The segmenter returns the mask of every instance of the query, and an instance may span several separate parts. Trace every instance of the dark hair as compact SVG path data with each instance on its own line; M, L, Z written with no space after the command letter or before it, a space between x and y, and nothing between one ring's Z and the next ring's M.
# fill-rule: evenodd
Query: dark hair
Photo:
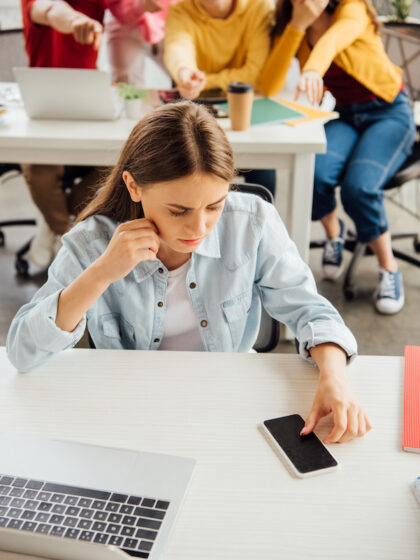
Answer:
M287 25L290 21L292 16L292 5L291 0L277 0L275 12L275 22L272 34L273 38L282 34ZM368 14L377 33L382 24L378 18L376 13L369 0L361 0L366 6ZM330 0L326 8L327 13L333 13L338 6L341 0Z
M144 188L154 183L173 180L191 175L196 172L210 173L230 183L234 177L233 152L226 135L206 107L192 102L185 101L161 106L146 114L134 127L121 151L118 163L113 167L97 195L82 211L77 218L77 223L92 215L101 214L111 217L118 222L122 222L142 217L141 204L132 201L122 177L124 171L129 171L138 185Z

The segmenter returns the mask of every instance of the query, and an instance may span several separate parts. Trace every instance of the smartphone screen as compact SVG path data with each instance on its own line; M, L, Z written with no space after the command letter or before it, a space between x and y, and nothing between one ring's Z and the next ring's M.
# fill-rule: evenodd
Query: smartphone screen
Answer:
M338 466L338 463L314 433L300 437L300 433L305 423L301 415L295 414L264 421L263 423L265 428L269 433L278 445L280 449L293 466L297 474L303 476L316 471L320 471Z

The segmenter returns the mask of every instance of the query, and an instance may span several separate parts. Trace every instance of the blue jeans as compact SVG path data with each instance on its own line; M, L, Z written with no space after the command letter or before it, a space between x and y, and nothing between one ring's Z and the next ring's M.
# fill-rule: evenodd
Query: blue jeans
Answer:
M341 114L339 119L327 123L325 129L327 140L327 154L316 155L315 164L314 191L312 220L319 220L333 211L336 207L335 190L336 185L341 185L341 199L344 209L354 222L359 240L366 243L373 241L389 229L383 201L383 187L399 169L412 150L416 129L411 106L406 94L403 90L392 103L377 99L357 104L338 106L336 110Z

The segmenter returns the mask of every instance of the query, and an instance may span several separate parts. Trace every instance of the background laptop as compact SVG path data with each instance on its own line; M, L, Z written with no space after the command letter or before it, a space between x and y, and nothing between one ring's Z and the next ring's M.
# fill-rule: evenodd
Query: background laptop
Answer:
M181 504L192 474L195 463L193 459L160 454L109 448L49 439L36 436L0 433L0 550L62 560L115 560L133 557L155 559L159 557Z
M122 110L122 102L111 86L110 75L106 72L97 70L77 69L15 67L13 71L19 86L24 106L27 113L31 118L48 119L95 120L114 120Z

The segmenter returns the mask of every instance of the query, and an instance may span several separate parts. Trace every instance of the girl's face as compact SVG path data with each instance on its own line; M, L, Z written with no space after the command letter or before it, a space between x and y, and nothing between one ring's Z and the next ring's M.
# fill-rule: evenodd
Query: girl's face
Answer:
M193 252L209 234L217 222L221 215L229 188L229 183L218 177L207 173L201 172L182 178L165 182L161 182L142 188L137 185L129 172L124 172L123 177L132 199L137 202L141 201L145 218L151 220L157 228L161 242L161 246L166 252L189 253Z

